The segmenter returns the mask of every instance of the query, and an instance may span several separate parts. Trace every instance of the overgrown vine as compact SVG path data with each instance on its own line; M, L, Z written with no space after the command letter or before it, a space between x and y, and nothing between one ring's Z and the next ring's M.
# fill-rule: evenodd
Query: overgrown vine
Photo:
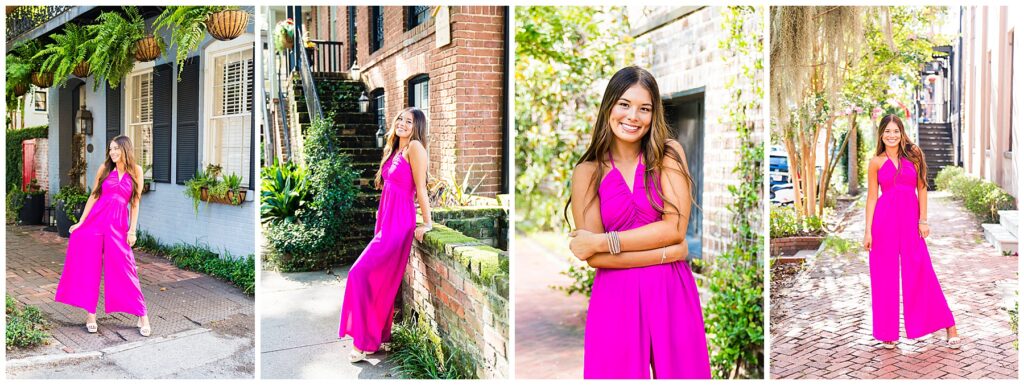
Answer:
M724 105L731 106L723 120L728 130L737 132L737 164L732 170L741 182L728 188L733 199L728 208L732 215L731 229L735 236L732 244L726 252L714 259L708 275L712 296L706 307L705 321L712 352L711 362L713 377L718 378L763 378L763 344L763 247L762 214L763 194L762 186L764 149L762 136L763 60L762 22L764 11L762 7L734 6L723 9L724 17L722 29L726 35L719 43L719 47L728 54L722 58L728 66L737 66L736 76L727 81L726 86L730 100Z

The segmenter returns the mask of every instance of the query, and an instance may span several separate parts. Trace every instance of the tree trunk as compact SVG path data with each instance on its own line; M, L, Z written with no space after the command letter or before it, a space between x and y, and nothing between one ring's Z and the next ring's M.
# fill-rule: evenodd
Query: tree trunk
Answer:
M857 151L858 143L858 136L859 130L857 126L857 114L852 114L850 121L850 131L848 134L847 148L848 166L847 170L848 176L848 194L852 196L859 194L859 152Z

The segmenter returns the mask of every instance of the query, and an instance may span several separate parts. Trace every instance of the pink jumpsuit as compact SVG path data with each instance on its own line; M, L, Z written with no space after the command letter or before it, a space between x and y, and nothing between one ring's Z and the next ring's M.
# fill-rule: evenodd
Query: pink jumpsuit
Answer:
M377 217L374 237L351 268L348 274L340 318L339 337L352 336L354 347L365 352L376 352L382 343L390 340L394 303L410 255L416 222L415 201L415 188L410 164L400 153L385 162L382 172L383 186Z
M954 319L935 274L925 241L919 234L919 224L920 208L917 193L917 173L913 162L901 157L899 171L889 159L882 165L877 174L882 193L875 206L871 230L872 244L869 256L874 337L881 341L898 341L899 335L900 285L902 276L904 319L907 338L914 339L954 325Z
M710 379L709 357L699 296L693 275L685 260L645 267L624 269L597 269L588 311L585 332L584 379L650 379L652 365L655 379ZM630 191L622 175L612 161L612 169L600 184L599 197L601 216L605 231L624 231L662 220L661 216L648 200L642 160L635 171L634 188ZM660 206L663 202L656 193L653 198Z
M86 309L91 314L96 313L99 291L101 268L105 282L104 299L104 309L106 313L122 312L140 316L146 315L146 308L132 250L127 241L127 235L130 225L130 198L134 183L130 174L126 174L120 181L117 169L111 171L103 182L101 196L94 203L87 217L70 236L64 267L55 295L55 301Z

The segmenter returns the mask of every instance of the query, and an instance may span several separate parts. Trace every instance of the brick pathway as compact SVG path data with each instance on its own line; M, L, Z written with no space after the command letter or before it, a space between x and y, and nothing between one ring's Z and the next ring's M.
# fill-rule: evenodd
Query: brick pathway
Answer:
M568 277L559 273L568 267L566 256L570 256L567 246L562 254L553 253L535 240L519 234L516 238L515 278L515 315L516 319L515 342L515 379L581 379L583 375L583 357L584 329L588 299L581 295L566 296L563 292L555 290L551 286L564 286L572 283Z
M44 231L42 226L22 226L6 225L6 291L21 303L37 306L51 322L49 331L65 352L71 353L97 350L124 343L143 340L136 327L137 317L121 313L107 314L103 312L102 283L98 311L99 334L88 334L84 326L86 312L76 307L54 302L53 297L62 270L68 239L58 237L56 233ZM254 299L227 282L203 275L179 269L163 258L135 250L135 256L153 331L151 338L168 335L199 328L218 329L226 326L236 333L243 332L252 336L254 329Z
M917 340L900 339L896 350L884 350L871 335L870 291L867 253L858 248L844 255L827 252L808 262L808 266L798 274L794 285L781 291L779 299L772 301L770 371L772 378L1018 378L1018 352L1011 346L1017 337L1010 329L1006 308L1014 307L1018 257L1000 255L984 241L979 223L947 194L932 191L929 195L929 219L933 233L927 241L938 278L957 321L958 331L965 340L960 351L945 348L945 330ZM863 208L854 211L847 227L839 236L860 243L864 229Z

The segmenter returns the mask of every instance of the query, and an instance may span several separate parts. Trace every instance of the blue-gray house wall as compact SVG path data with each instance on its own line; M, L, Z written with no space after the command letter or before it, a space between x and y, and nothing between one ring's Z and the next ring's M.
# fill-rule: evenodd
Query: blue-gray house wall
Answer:
M154 182L152 190L142 196L137 229L153 235L163 244L183 243L204 245L212 250L238 257L255 253L256 205L256 191L248 191L246 201L239 206L201 202L198 214L194 213L192 200L184 195L185 186L177 184L178 122L177 100L179 83L173 80L172 91L170 183ZM64 87L50 87L48 96L53 102L49 111L50 126L49 131L50 154L48 164L50 175L60 175L60 178L50 178L50 191L56 192L60 187L70 182L66 172L71 166L71 102L70 89L81 82L73 79ZM85 86L85 102L94 119L94 132L85 140L93 146L93 151L86 154L88 187L91 188L99 165L105 160L107 112L106 103L106 87L102 84L94 90L95 77L88 77ZM203 165L203 134L206 121L199 119L199 164ZM172 63L175 56L174 49L169 48L154 64ZM205 63L202 51L216 41L207 36L197 51L201 63ZM203 87L212 86L211 75L199 70L200 83ZM122 116L126 107L125 82L117 90L120 94ZM203 116L205 92L199 92L199 117ZM251 20L245 34L253 35L253 24ZM257 146L259 138L252 137L249 146ZM126 122L121 118L121 134L125 133ZM250 161L251 167L258 167L258 162ZM251 13L252 7L242 7ZM166 42L169 38L165 32L163 36ZM258 179L250 184L258 186ZM175 66L172 71L176 75L178 70Z

